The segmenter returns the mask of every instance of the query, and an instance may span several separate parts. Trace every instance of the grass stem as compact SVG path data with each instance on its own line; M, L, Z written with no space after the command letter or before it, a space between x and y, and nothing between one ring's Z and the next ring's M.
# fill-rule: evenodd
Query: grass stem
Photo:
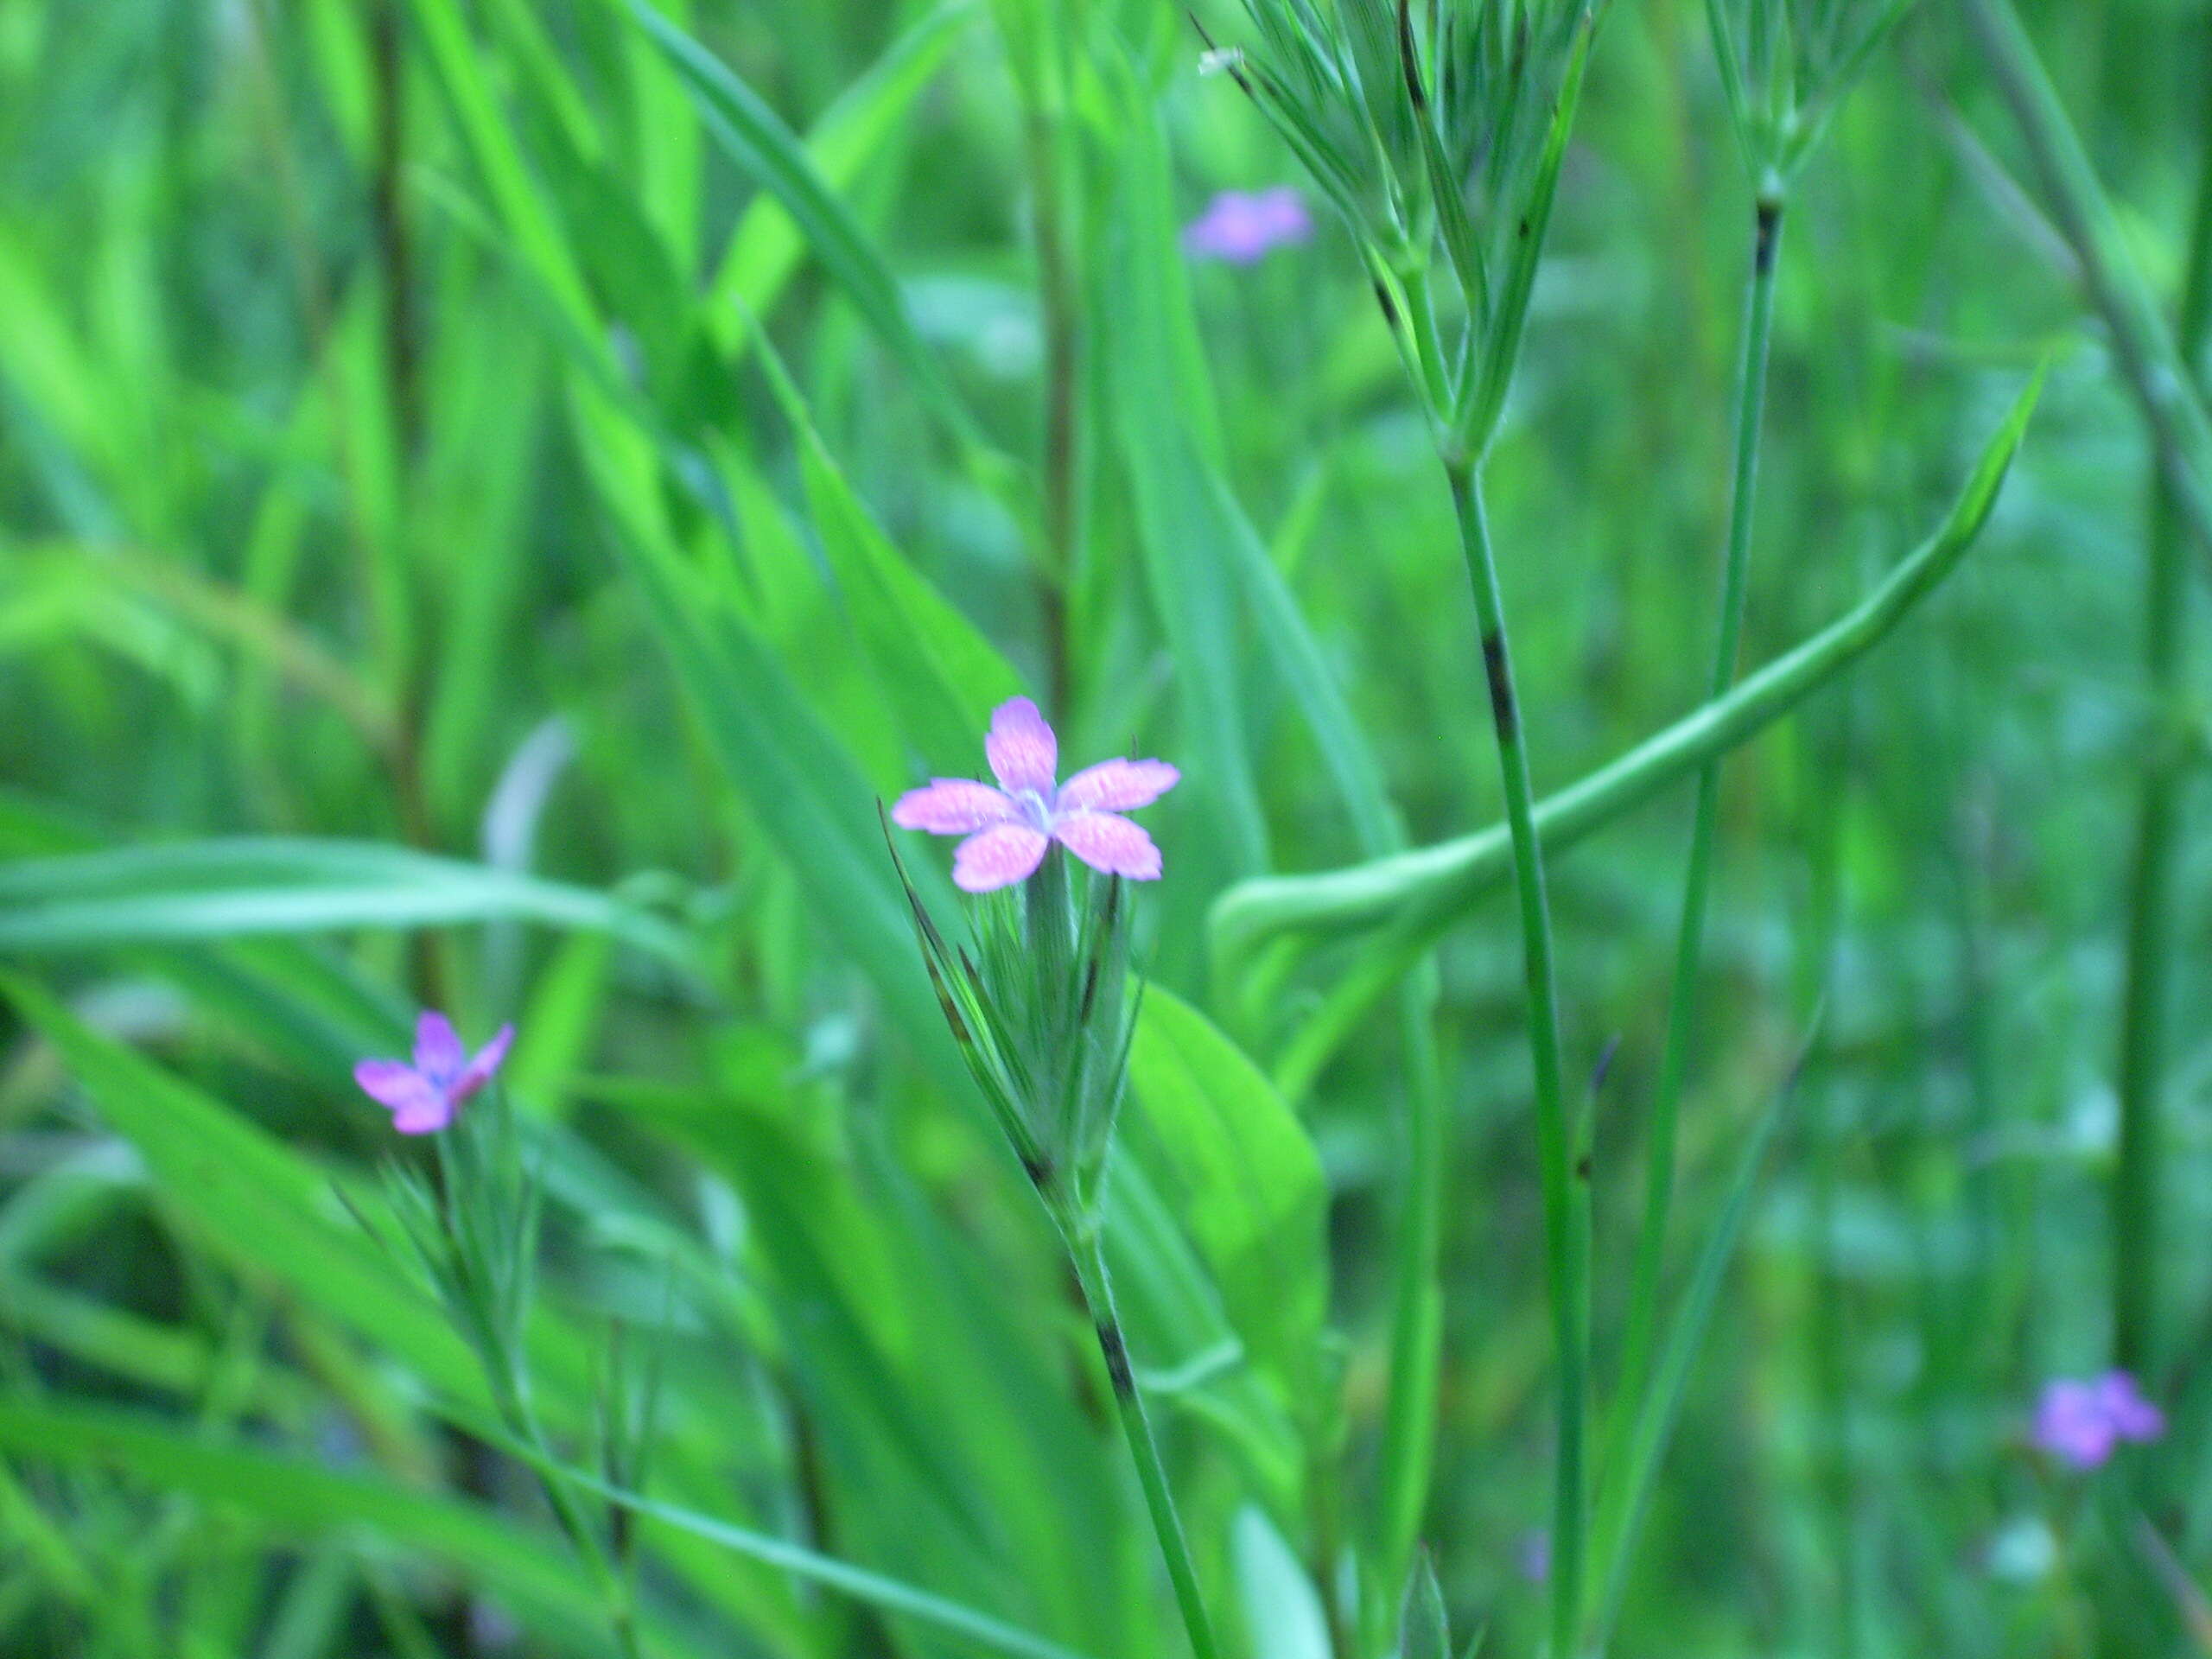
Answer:
M2180 735L2173 730L2177 702L2185 690L2184 639L2188 594L2185 526L2171 484L2154 466L2145 588L2145 664L2153 726L2137 800L2118 1082L2119 1153L2113 1193L2114 1363L2141 1373L2157 1363L2162 1118L2166 1020L2176 930L2173 912L2183 779ZM2183 362L2194 363L2212 328L2212 157L2202 164L2177 334Z
M1649 1122L1643 1211L1637 1245L1616 1396L1607 1425L1603 1467L1616 1471L1626 1451L1649 1378L1676 1168L1679 1109L1693 1032L1717 832L1720 757L1714 756L1698 772L1693 827L1681 908L1665 1044ZM1718 639L1707 689L1710 700L1726 696L1736 677L1745 607L1766 377L1783 211L1782 198L1763 194L1757 206L1742 352L1735 393L1733 466Z
M1405 1068L1404 1190L1396 1238L1389 1383L1382 1459L1381 1497L1382 1548L1377 1565L1377 1596L1392 1597L1411 1566L1431 1485L1441 1347L1442 1294L1440 1281L1442 1221L1448 1166L1442 1083L1433 1034L1434 969L1425 964L1411 972L1398 997L1402 1061Z
M1478 478L1471 464L1447 464L1486 670L1495 739L1505 801L1522 931L1549 1294L1558 1357L1559 1412L1551 1573L1553 1652L1561 1659L1571 1653L1580 1608L1586 1504L1584 1448L1586 1382L1586 1237L1579 1224L1575 1183L1587 1175L1573 1167L1561 1084L1558 1007L1542 849L1535 828L1533 791L1503 605Z
M1985 61L2021 130L2053 219L2076 259L2085 296L2107 325L2114 367L2141 409L2176 511L2191 529L2206 559L2212 563L2212 412L2121 233L2082 137L2071 121L2011 0L1967 0L1967 16L1983 48Z
M1115 1402L1195 1659L1217 1659L1218 1650L1198 1581L1196 1571L1149 1420L1135 1382L1126 1338L1120 1322L1103 1249L1095 1228L1083 1234L1069 1233L1067 1242L1081 1292L1096 1331Z

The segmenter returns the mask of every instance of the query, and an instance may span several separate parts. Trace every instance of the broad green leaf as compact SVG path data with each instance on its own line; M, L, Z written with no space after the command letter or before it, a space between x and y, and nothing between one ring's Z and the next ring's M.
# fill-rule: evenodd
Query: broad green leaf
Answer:
M812 516L858 639L876 675L885 703L934 775L965 776L974 772L992 708L1022 691L1019 678L992 645L909 563L876 524L820 437L798 388L770 348L763 352L773 385L798 437L802 472Z
M1145 1166L1152 1148L1125 1131L1128 1139L1109 1181L1104 1243L1117 1302L1141 1385L1149 1397L1209 1426L1240 1457L1248 1472L1250 1489L1282 1515L1297 1513L1306 1448L1280 1384L1259 1370L1228 1312L1209 1267Z
M1318 1154L1303 1128L1256 1067L1197 1010L1156 985L1147 989L1131 1052L1130 1078L1142 1130L1142 1160L1191 1236L1219 1288L1224 1310L1255 1363L1271 1373L1287 1400L1302 1410L1310 1402L1326 1302L1325 1187Z
M849 1517L847 1548L965 1599L1003 1609L1042 1632L1087 1642L1142 1628L1142 1600L1131 1598L1146 1557L1129 1551L1119 1448L1070 1395L1071 1375L1054 1321L1036 1316L1055 1282L1040 1217L1019 1235L1038 1256L1013 1270L982 1262L906 1189L905 1175L842 1147L827 1093L772 1084L747 1099L700 1095L658 1100L653 1117L743 1194L753 1233L751 1255L795 1379L817 1432L823 1470ZM874 1501L885 1491L903 1494L895 1506Z
M505 226L517 261L533 274L557 315L573 331L595 340L595 314L584 279L504 119L458 0L415 0L413 16L446 103L497 214Z
M717 595L674 554L652 521L638 513L617 530L625 567L635 578L677 680L730 784L793 873L827 934L868 976L902 1035L948 1087L964 1092L970 1087L918 958L911 918L884 846L876 798L851 758L827 729L799 687L733 604ZM609 460L601 472L621 499L642 505L628 486L613 480ZM940 899L948 888L941 880L931 885Z
M1331 1639L1319 1597L1300 1562L1262 1510L1249 1505L1238 1511L1231 1528L1230 1554L1250 1653L1270 1659L1332 1659Z
M584 1474L572 1473L570 1479L636 1515L695 1535L734 1553L785 1567L885 1611L939 1627L965 1638L964 1646L1033 1659L1084 1659L1082 1652L1020 1630L996 1618L890 1579L684 1508L622 1491Z
M822 179L805 149L757 92L729 67L647 0L600 0L602 4L625 7L639 26L669 57L690 93L709 132L729 158L784 204L826 268L956 433L972 442L975 429L944 371L916 331L893 276L851 213Z
M1109 326L1116 345L1109 366L1116 433L1131 487L1149 592L1170 650L1191 757L1190 785L1208 797L1233 870L1249 877L1268 863L1268 843L1248 734L1243 620L1237 588L1221 544L1220 501L1207 475L1173 368L1188 305L1170 296L1182 281L1162 139L1149 113L1135 117L1121 200L1122 272L1111 289Z
M971 0L945 0L893 42L874 66L845 91L810 131L805 143L809 156L825 187L848 189L902 122L916 98L929 85L950 48L976 14ZM771 192L754 201L739 220L705 301L720 344L734 352L752 331L753 319L766 316L805 254L804 231L779 198Z
M41 1402L0 1396L0 1441L14 1457L110 1468L164 1490L190 1495L210 1507L243 1511L283 1536L310 1539L362 1528L463 1572L469 1580L500 1595L545 1636L559 1638L568 1652L600 1652L604 1614L587 1580L556 1536L519 1527L512 1516L410 1490L372 1472L343 1471L226 1440L186 1433L160 1421L111 1408ZM671 1655L703 1652L665 1628L654 1636L660 1651Z
M512 918L568 929L607 932L669 963L689 969L696 957L685 936L661 919L599 893L382 844L272 838L237 838L115 849L21 861L0 869L0 950L47 951L115 944L317 931L341 928L408 928Z

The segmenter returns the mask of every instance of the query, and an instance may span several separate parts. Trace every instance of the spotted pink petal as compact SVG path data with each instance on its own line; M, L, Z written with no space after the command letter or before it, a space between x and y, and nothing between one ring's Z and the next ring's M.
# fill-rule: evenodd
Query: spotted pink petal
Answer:
M1141 880L1157 880L1162 873L1160 854L1147 832L1135 823L1111 813L1077 811L1055 818L1052 836L1087 864L1103 872Z
M906 792L893 807L892 820L901 828L943 835L963 835L1018 819L1020 810L1006 794L987 785L966 779L937 779L926 786Z
M1017 696L995 709L985 744L987 757L998 782L1008 794L1018 796L1027 790L1049 798L1057 778L1057 737L1033 700Z
M414 1051L415 1066L423 1076L442 1087L448 1084L465 1068L467 1058L466 1049L448 1018L437 1011L424 1011L418 1019Z
M1058 804L1064 810L1122 811L1149 805L1179 781L1179 769L1162 760L1111 759L1075 773L1058 791Z
M956 850L953 876L956 886L969 893L985 893L1006 887L1027 878L1042 861L1050 842L1045 833L1026 823L1006 823L988 828L963 841Z
M510 1023L504 1025L471 1060L451 1085L449 1096L456 1106L484 1086L498 1072L513 1042L515 1033L513 1026Z

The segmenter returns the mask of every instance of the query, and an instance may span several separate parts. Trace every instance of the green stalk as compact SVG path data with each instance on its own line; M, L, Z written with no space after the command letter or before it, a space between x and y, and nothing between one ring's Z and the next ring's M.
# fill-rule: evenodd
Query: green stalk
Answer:
M1388 1648L1394 1588L1404 1581L1414 1559L1433 1479L1442 1324L1440 1264L1447 1165L1445 1106L1434 1030L1436 976L1432 963L1408 971L1399 994L1399 1046L1404 1097L1402 1122L1402 1195L1391 1249L1394 1268L1389 1360L1372 1553L1363 1563L1364 1581L1385 1591L1360 1597L1361 1638L1350 1630L1339 1592L1335 1526L1316 1527L1316 1575L1329 1617L1332 1648L1340 1658ZM1404 849L1404 836L1381 785L1379 772L1341 703L1327 696L1309 717L1332 757L1329 770L1362 855L1377 859ZM1370 256L1376 294L1409 376L1422 381L1424 361L1441 361L1426 274L1394 301L1390 270L1378 256ZM1286 594L1264 582L1259 593L1279 594L1279 604L1262 606L1263 627L1270 616L1287 683L1313 689L1330 686L1332 674Z
M1452 377L1437 325L1433 289L1428 267L1424 259L1410 259L1397 273L1405 299L1405 324L1414 346L1413 363L1426 405L1432 412L1432 418L1441 422L1452 405Z
M1656 1333L1677 1156L1677 1122L1694 1018L1717 829L1720 761L1716 755L1700 769L1688 861L1683 891L1666 1039L1649 1127L1644 1209L1637 1249L1616 1400L1609 1420L1603 1465L1610 1475L1621 1467L1647 1387ZM1745 607L1764 404L1783 208L1779 191L1765 189L1758 203L1745 327L1736 392L1734 459L1719 634L1709 684L1709 699L1725 697L1735 680Z
M1478 481L1471 464L1447 464L1484 658L1520 910L1550 1300L1558 1351L1559 1414L1551 1575L1553 1651L1557 1659L1571 1655L1581 1599L1586 1501L1584 1467L1586 1319L1586 1243L1581 1230L1560 1078L1559 1020L1542 852L1534 823L1533 792L1512 669L1503 608Z
M2169 480L2154 467L2145 614L2145 655L2153 725L2138 800L2119 1073L2119 1154L2113 1193L2115 1364L2141 1373L2158 1360L2159 1193L2166 1015L2175 936L2174 898L2183 744L2174 728L2185 684L2183 654L2187 594L2184 529L2178 501ZM2202 168L2177 333L2183 361L2193 364L2212 328L2212 155Z
M1848 1342L1835 1202L1844 1140L1836 1129L1836 1098L1824 1033L1816 1033L1803 1060L1804 1121L1814 1136L1808 1157L1812 1203L1811 1303L1808 1330L1815 1420L1821 1432L1811 1452L1810 1474L1824 1523L1833 1529L1827 1542L1835 1567L1834 1651L1842 1659L1856 1654L1859 1591L1857 1484L1852 1458L1854 1433L1847 1358ZM1840 696L1830 741L1815 752L1825 751L1828 773L1843 780L1805 830L1809 899L1796 964L1801 1007L1825 1007L1835 979L1848 898L1842 840L1858 711L1848 683Z
M1984 452L1943 524L1848 613L1746 678L1722 699L1701 706L1622 756L1546 799L1535 816L1547 847L1556 851L1587 836L1713 758L1751 737L1839 675L1884 639L1955 569L1984 524L2031 414L2042 383L2040 373L2024 390ZM1510 833L1500 825L1451 841L1314 874L1247 879L1217 900L1211 920L1218 950L1246 953L1282 931L1338 934L1393 923L1422 928L1431 938L1505 881L1511 857Z
M1218 1651L1199 1588L1196 1571L1150 1423L1135 1381L1126 1340L1120 1322L1103 1252L1095 1226L1066 1235L1071 1262L1104 1359L1115 1404L1131 1453L1195 1659L1217 1659Z
M1416 970L1401 992L1399 1008L1406 1096L1404 1207L1396 1239L1389 1386L1382 1448L1380 1507L1382 1543L1378 1566L1378 1587L1385 1604L1411 1566L1431 1484L1440 1353L1442 1295L1438 1273L1447 1169L1444 1100L1433 1031L1433 969Z
M621 1659L642 1659L632 1589L608 1558L596 1531L559 1470L532 1405L528 1370L518 1341L496 1312L493 1297L474 1271L469 1272L464 1305L452 1310L464 1323L463 1334L477 1352L496 1413L506 1431L528 1450L554 1518L598 1593ZM433 1171L447 1231L457 1252L467 1257L462 1207L472 1202L472 1187L459 1180L448 1135L435 1136Z
M2093 164L2011 0L1968 0L1967 11L1994 79L2020 127L2055 221L2075 257L2086 296L2107 324L2115 367L2137 401L2151 433L2174 509L2195 532L2202 554L2212 561L2212 416L2159 306L2120 231Z
M511 1376L499 1392L500 1408L509 1430L540 1459L540 1484L561 1529L586 1567L604 1605L607 1617L622 1659L643 1659L632 1592L617 1566L608 1559L589 1521L558 1470L519 1376Z

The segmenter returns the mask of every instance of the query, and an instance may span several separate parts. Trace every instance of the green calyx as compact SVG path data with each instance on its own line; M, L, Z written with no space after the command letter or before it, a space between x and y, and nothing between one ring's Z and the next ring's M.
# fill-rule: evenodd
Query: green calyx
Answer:
M1074 871L1066 855L1055 846L1031 877L1015 887L979 896L972 910L968 944L947 939L898 862L925 966L959 1052L1017 1158L1058 1225L1079 1236L1092 1232L1126 1074L1140 992L1133 995L1128 967L1130 909L1121 878Z

